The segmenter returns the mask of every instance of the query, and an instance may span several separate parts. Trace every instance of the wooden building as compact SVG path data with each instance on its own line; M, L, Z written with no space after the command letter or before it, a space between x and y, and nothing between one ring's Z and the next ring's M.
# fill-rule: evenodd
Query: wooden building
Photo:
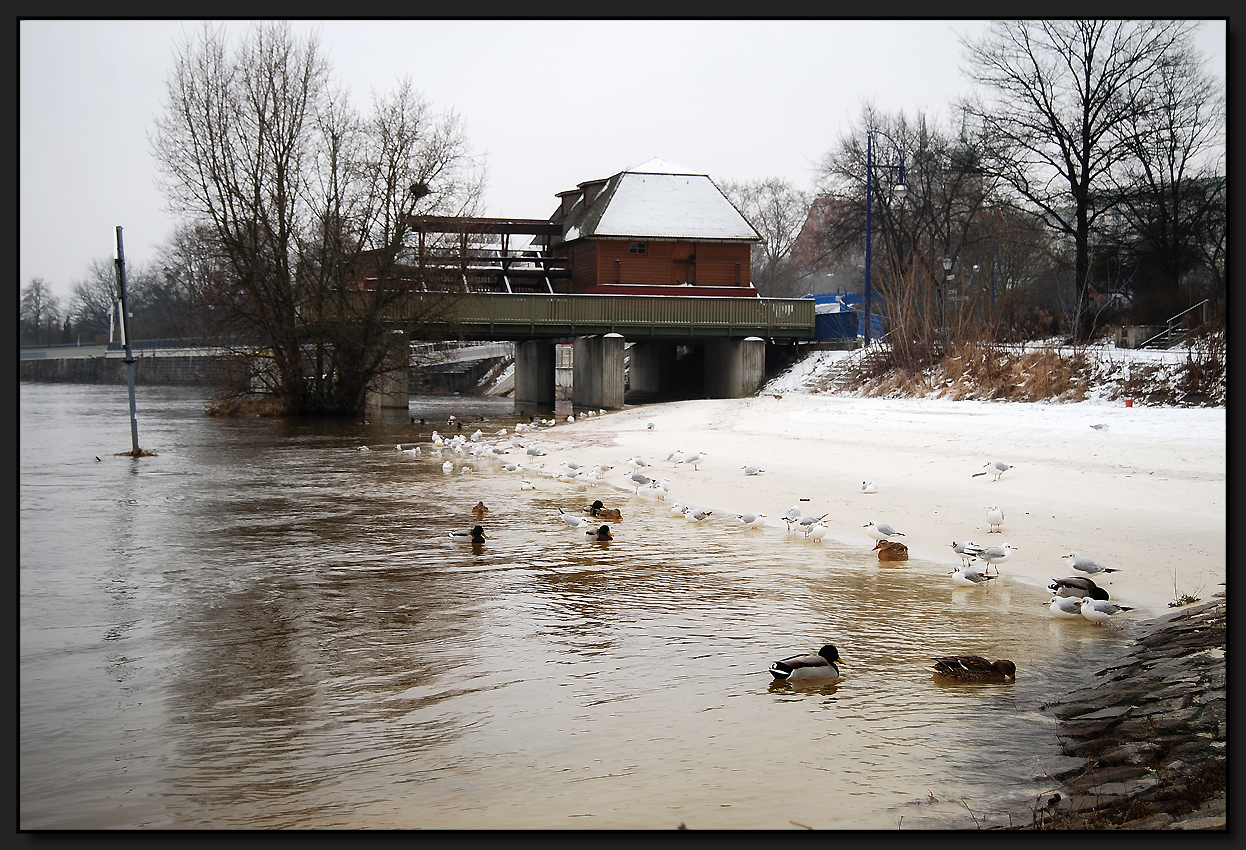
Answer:
M416 216L408 221L419 238L413 262L422 285L449 280L457 290L476 292L602 294L758 297L751 281L750 252L761 237L707 175L694 173L657 159L606 178L580 183L576 189L558 193L559 205L549 220Z

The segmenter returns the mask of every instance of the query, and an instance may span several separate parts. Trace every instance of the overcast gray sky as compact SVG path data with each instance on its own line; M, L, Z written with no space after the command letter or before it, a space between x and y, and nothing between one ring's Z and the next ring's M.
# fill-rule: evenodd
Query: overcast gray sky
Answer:
M871 102L881 111L927 112L928 122L947 122L951 101L971 88L960 71L959 35L981 33L984 22L949 20L827 20L541 21L306 20L292 22L298 34L317 31L338 79L348 87L362 110L374 90L385 93L406 77L436 111L454 109L464 121L469 139L489 167L484 215L546 219L556 207L555 194L586 180L605 177L656 157L729 181L782 177L801 189L812 189L814 165ZM19 23L19 289L43 277L67 306L73 283L83 279L92 260L116 256L116 226L121 225L128 264L149 262L176 226L155 183L156 169L149 142L154 116L161 112L172 55L182 36L197 34L198 20L24 20ZM1221 20L1204 22L1198 44L1224 79L1227 24ZM241 37L249 22L228 21L227 33Z

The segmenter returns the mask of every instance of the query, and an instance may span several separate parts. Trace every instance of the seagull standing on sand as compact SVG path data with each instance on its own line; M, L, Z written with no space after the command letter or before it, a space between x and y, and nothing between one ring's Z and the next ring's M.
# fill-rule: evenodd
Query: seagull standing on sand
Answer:
M1074 551L1070 551L1069 553L1061 557L1069 561L1072 569L1085 575L1092 575L1115 572L1120 570L1113 568L1109 568L1102 565L1089 558L1085 557Z
M753 465L746 464L743 468L745 475L752 476L764 472L765 470Z
M1002 533L1000 527L1004 520L1004 513L995 505L987 506L987 520L991 527L988 533Z
M630 480L636 485L636 494L638 495L639 488L642 486L647 486L651 484L653 480L638 471L635 471L629 476Z
M629 458L626 462L629 465L635 470L639 470L649 465L648 463L641 458L633 456Z
M994 475L994 480L997 481L1003 473L1012 468L1013 466L1002 461L995 460L985 464L986 470Z
M869 494L873 494L877 492L877 487L874 481L870 480L862 482L861 488L863 493Z
M901 532L899 532L887 523L871 521L863 526L867 529L867 534L877 540L887 540L894 536L906 536Z
M657 492L657 499L664 502L669 491L669 479L663 478L659 480L653 481L651 485Z
M698 464L703 461L707 453L701 452L694 452L694 453L681 459L679 462L682 463L692 464L694 467L694 471L699 471Z
M977 554L978 559L986 562L991 565L996 567L996 573L998 576L998 565L1006 561L1016 549L1008 543L1005 543L1000 546L993 546L987 547Z
M981 553L983 547L971 541L963 541L961 542L953 541L951 546L956 553L960 556L963 566L968 566L977 555Z

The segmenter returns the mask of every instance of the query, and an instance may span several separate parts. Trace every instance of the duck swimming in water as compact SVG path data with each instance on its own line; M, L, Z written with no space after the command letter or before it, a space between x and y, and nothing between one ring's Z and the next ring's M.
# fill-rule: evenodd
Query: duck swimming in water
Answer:
M959 681L992 682L1015 681L1016 665L1008 660L998 660L993 663L982 657L971 655L961 655L936 658L933 667L935 677Z
M477 525L468 531L463 531L449 532L448 536L455 541L460 542L482 543L487 537L481 525Z
M790 681L798 681L837 678L841 675L836 663L844 663L834 645L826 644L816 654L794 655L772 663L769 670L775 680Z

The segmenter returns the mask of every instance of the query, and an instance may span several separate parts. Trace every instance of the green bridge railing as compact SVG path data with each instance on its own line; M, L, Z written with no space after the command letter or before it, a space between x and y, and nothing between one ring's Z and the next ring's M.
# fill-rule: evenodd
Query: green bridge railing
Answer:
M657 337L680 338L710 337L812 339L815 335L815 302L811 299L793 299L675 296L430 293L410 293L394 303L386 318L409 328L415 338L526 339L618 333L630 338Z

